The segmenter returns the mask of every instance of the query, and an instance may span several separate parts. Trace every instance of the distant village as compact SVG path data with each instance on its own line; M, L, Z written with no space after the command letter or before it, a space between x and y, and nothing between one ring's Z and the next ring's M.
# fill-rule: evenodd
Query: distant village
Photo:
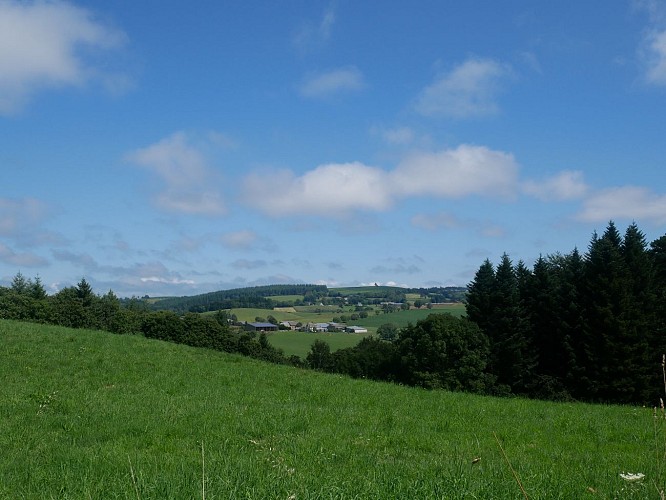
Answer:
M308 332L314 333L327 332L339 332L360 334L368 332L367 328L361 326L347 325L343 323L332 322L326 323L304 323L293 321L282 321L277 324L266 322L244 322L244 328L249 331L260 332L274 332L280 330L286 330Z

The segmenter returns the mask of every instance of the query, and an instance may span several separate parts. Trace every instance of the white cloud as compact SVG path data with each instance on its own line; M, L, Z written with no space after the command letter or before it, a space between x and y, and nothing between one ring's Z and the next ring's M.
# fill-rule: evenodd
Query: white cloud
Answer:
M441 76L432 84L424 89L418 98L416 104L416 110L424 116L449 116L457 118L463 118L487 115L496 113L499 109L496 99L501 87L502 81L512 74L511 68L504 64L488 59L470 59L456 67L448 73Z
M583 178L583 173L579 171L563 171L541 182L533 181L527 181L523 183L522 188L525 193L544 201L557 201L577 199L581 198L588 192L588 187Z
M666 195L658 195L646 188L633 186L626 186L614 188L605 189L592 195L589 199L585 200L582 211L578 214L577 219L587 222L603 222L617 219L648 221L659 224L666 224Z
M218 177L215 171L208 165L203 153L189 143L184 133L179 132L155 144L135 151L127 155L127 160L146 168L156 174L163 188L156 196L154 200L158 207L167 211L189 214L204 215L219 215L226 212L226 208L220 193L216 188Z
M333 26L336 20L336 15L333 3L325 10L321 19L318 23L314 22L307 22L298 31L293 40L294 44L301 50L307 51L322 45L329 40Z
M22 246L37 246L47 244L62 244L65 239L62 235L46 229L45 224L49 218L53 216L56 211L56 207L50 206L40 200L28 197L20 199L0 198L0 237L10 238Z
M258 238L257 234L254 231L247 230L238 231L232 232L221 235L220 239L223 245L229 248L236 249L249 249L257 242Z
M32 94L41 88L57 86L80 86L93 79L101 80L107 86L127 85L126 76L106 74L82 56L80 48L111 49L120 47L126 40L125 35L118 30L101 25L88 10L61 1L39 1L21 2L13 0L0 1L0 114L10 114L21 108Z
M651 32L646 39L646 63L647 61L646 78L648 83L656 85L666 85L666 31Z
M387 209L391 204L390 191L386 184L386 176L383 170L357 162L353 163L323 165L298 177L286 170L273 173L253 174L247 177L244 184L245 199L251 200L252 206L275 216L299 214L310 215L337 216L353 210L366 210L381 211Z
M0 198L0 236L17 236L27 228L32 228L44 221L48 214L48 209L47 205L39 200L32 198L14 199L4 198Z
M16 251L0 242L0 261L13 266L22 267L34 267L43 266L48 264L47 260L33 253L27 252L17 253Z
M454 229L460 226L460 221L455 215L444 212L432 214L418 214L412 217L411 224L416 227L431 231L434 231L440 228Z
M391 172L357 162L351 163L322 165L297 177L289 169L272 173L252 174L246 178L243 186L245 199L250 200L253 207L275 216L300 214L339 217L358 210L381 212L390 208L401 198L432 196L451 199L474 195L496 198L511 198L517 190L518 165L511 154L478 146L462 145L457 148L430 153L414 153L408 156Z
M248 270L261 268L267 266L267 262L264 260L259 259L259 260L238 259L231 264L233 268L240 269L246 269Z
M458 198L471 195L477 195L495 197L509 197L515 194L518 170L518 166L511 154L482 147L463 144L456 148L432 153L414 153L401 162L390 176L395 193L401 196L417 196L428 195L449 198Z
M343 92L361 90L364 86L363 75L357 68L353 67L341 68L322 73L312 74L307 77L300 87L300 91L303 96L309 98L322 98Z
M394 145L404 145L412 143L414 141L415 137L414 131L408 127L400 127L392 129L385 130L381 133L384 139L387 143Z
M462 219L453 214L445 212L439 212L431 214L418 214L412 217L411 224L416 227L429 231L436 231L442 229L458 229L470 230L482 236L494 238L503 237L506 233L503 227L486 221L480 221L472 219Z

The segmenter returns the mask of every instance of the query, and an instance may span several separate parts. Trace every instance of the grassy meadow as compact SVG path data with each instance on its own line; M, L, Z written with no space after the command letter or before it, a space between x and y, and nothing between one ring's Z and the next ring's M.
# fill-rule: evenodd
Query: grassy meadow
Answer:
M359 343L361 339L371 334L354 334L338 332L326 333L327 332L316 333L293 331L279 331L268 335L268 339L271 345L284 351L286 355L296 355L305 359L312 345L316 339L322 340L328 343L332 352L342 348L353 347Z
M652 409L495 398L422 390L272 365L233 355L127 336L0 320L0 498L247 499L350 499L443 498L524 499L512 471L512 466L530 498L659 498L654 482L663 484L660 469L665 443L661 427L656 440ZM645 479L630 484L619 477L620 472L644 473Z

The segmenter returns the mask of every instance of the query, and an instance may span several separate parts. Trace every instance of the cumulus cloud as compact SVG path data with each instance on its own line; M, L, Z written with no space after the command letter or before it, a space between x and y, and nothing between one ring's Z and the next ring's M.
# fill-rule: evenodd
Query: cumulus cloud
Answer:
M381 211L390 207L392 202L385 172L379 168L367 166L359 162L351 163L322 165L300 176L296 176L293 172L286 170L270 173L252 174L245 179L244 186L245 199L252 200L252 206L274 216L298 214L334 216L354 210L364 210Z
M534 181L528 181L524 182L522 187L524 193L544 201L562 201L582 198L588 192L588 187L583 178L583 173L579 171L563 171L555 175L540 182Z
M454 200L473 196L511 202L521 193L544 201L555 202L583 199L590 191L582 172L565 170L539 180L520 180L520 167L512 154L482 146L463 144L457 147L436 151L409 152L391 171L359 162L321 165L300 175L288 170L254 173L246 177L242 185L243 198L251 201L251 207L273 216L310 215L336 218L345 217L354 212L359 220L360 212L384 212L402 200L426 197ZM504 229L487 223L460 220L450 213L418 214L412 220L412 225L428 230L458 227L471 224L478 233L495 237L505 235ZM252 236L241 232L237 236L240 245ZM367 232L369 223L362 221L362 231ZM596 196L587 201L599 201Z
M459 147L432 153L415 153L407 156L390 175L390 182L395 193L401 196L419 196L428 195L446 198L458 198L471 195L477 195L495 197L509 197L515 194L518 170L518 165L511 154L493 150L481 146L461 145Z
M462 145L456 148L435 152L409 154L392 172L358 162L351 163L322 165L299 176L287 170L270 173L252 174L246 178L243 186L245 199L252 200L252 206L274 216L300 214L338 217L358 210L380 212L390 208L400 199L413 197L428 196L451 199L473 195L497 198L510 198L516 193L518 186L517 178L518 166L511 154L478 146Z
M189 143L185 133L178 132L152 145L132 152L125 157L128 161L143 167L155 174L160 183L161 190L155 195L154 202L159 208L167 211L187 214L202 215L218 215L226 213L226 208L220 192L216 188L218 181L218 175L208 164L204 154L194 146Z
M350 67L346 68L341 68L322 73L310 74L300 86L300 92L304 97L311 98L325 98L343 92L356 91L364 88L364 82L362 73L356 67Z
M128 82L124 75L106 73L95 66L88 58L84 58L81 48L105 50L118 48L126 42L126 36L119 30L103 25L96 20L90 11L61 1L27 1L4 0L0 2L0 114L10 114L20 109L34 92L42 88L64 86L80 86L92 80L98 80L110 87L124 86Z
M649 221L659 224L666 223L666 195L659 195L646 188L633 186L626 186L601 190L585 200L582 211L578 214L577 219L587 222L604 222L610 220L634 220Z
M447 116L457 118L464 118L488 115L496 113L499 109L496 99L501 89L503 81L513 72L509 66L490 59L469 59L438 78L421 92L416 101L416 111L425 116Z

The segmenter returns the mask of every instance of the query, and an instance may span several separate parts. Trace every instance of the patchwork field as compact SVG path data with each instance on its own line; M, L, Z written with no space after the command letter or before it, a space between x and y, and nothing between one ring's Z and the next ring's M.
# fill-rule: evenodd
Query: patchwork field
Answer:
M656 485L663 485L663 420L654 420L650 408L553 403L427 391L266 364L237 356L144 339L138 336L119 336L100 332L0 321L0 429L0 498L283 499L478 498L524 498L515 478L520 480L530 498L658 498ZM644 479L629 483L620 477L625 472L645 474Z

